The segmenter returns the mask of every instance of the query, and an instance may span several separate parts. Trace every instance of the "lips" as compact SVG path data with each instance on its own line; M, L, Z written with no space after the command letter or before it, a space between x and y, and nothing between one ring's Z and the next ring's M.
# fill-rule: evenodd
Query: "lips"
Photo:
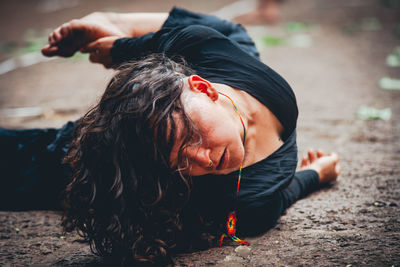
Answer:
M226 168L228 164L229 160L229 155L227 150L226 147L220 159L219 163L216 168L218 170L222 170Z

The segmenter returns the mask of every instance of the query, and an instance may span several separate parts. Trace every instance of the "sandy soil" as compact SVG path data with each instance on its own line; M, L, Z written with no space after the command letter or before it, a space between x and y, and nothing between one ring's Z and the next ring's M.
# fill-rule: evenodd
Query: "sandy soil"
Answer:
M386 58L400 42L400 38L393 33L400 24L400 8L386 8L384 4L399 5L397 1L302 0L298 1L285 1L282 7L282 21L276 26L248 26L249 33L257 40L263 61L283 75L293 87L297 96L300 110L298 137L300 156L305 153L307 148L320 148L326 151L335 151L340 153L343 171L337 183L325 188L294 204L272 229L263 235L255 238L248 238L251 244L249 253L236 252L234 244L176 257L176 266L400 266L400 218L399 214L400 196L400 91L381 90L377 82L384 76L400 78L400 68L389 68L385 62ZM46 111L42 116L22 119L0 118L0 125L10 127L32 127L59 126L69 119L78 118L96 99L104 88L105 83L112 73L82 60L56 60L18 69L0 76L0 108L31 106L40 106ZM0 216L0 266L103 266L101 259L91 254L87 244L82 244L74 233L62 237L59 225L60 213L53 211L35 211L11 212L1 211ZM47 14L34 12L25 18L0 8L1 17L16 29L6 28L3 23L0 29L4 40L15 40L17 44L24 27L42 29L55 26L65 20L86 13L94 8L105 10L110 8L104 0L95 5L91 2L80 3L76 6ZM391 120L359 120L355 115L361 105L392 109ZM150 5L143 0L130 4L122 0L120 10L141 10L160 11L169 9L172 1L160 1L161 5ZM227 1L203 3L179 1L180 5L204 12L211 12L231 2ZM310 26L298 33L287 32L288 21L306 22ZM277 46L263 46L265 36L278 36L288 42ZM17 10L18 4L3 0L1 6L7 5L8 10ZM3 53L1 58L6 59L11 56ZM296 38L304 40L300 42L291 41Z

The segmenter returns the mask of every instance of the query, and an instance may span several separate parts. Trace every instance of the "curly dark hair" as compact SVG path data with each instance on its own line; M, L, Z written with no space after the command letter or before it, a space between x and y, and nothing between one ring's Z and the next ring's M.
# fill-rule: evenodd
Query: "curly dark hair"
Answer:
M93 252L106 258L118 259L121 265L174 265L170 252L183 237L180 212L189 198L192 183L191 178L183 175L175 169L170 168L169 156L176 139L176 124L173 115L179 115L185 129L181 148L194 140L201 143L201 137L194 124L186 114L180 98L183 88L183 78L194 73L181 59L170 59L163 55L152 55L135 62L126 63L120 67L116 75L112 78L98 104L82 117L77 127L65 161L72 169L72 179L64 191L64 214L61 222L65 231L76 230L89 243Z

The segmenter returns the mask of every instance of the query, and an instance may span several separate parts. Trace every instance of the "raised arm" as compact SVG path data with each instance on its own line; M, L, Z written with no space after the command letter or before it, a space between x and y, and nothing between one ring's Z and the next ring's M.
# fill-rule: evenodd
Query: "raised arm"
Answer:
M90 53L90 61L103 64L107 68L112 67L124 60L132 59L136 56L145 54L147 52L164 52L163 49L153 49L156 44L155 40L167 39L165 38L152 38L153 33L157 32L156 36L160 37L159 31L170 30L195 25L205 26L213 29L234 42L248 54L254 57L258 58L258 53L253 42L243 27L228 21L220 19L214 16L191 12L180 8L173 8L170 13L124 13L120 14L116 13L93 13L79 20L74 20L59 27L49 36L49 44L42 49L43 54L47 56L53 56L57 55L66 57L71 56L78 50L85 53ZM133 39L120 42L118 46L114 45L115 41L123 37L129 37ZM112 47L118 60L113 61L112 54Z
M113 13L109 15L113 18L112 21L122 29L129 34L127 37L139 37L150 32L155 32L161 29L162 26L168 17L168 13Z
M109 37L110 40L125 37L138 37L150 32L158 31L168 16L168 13L126 13L96 12L88 15L80 19L75 19L68 22L55 29L49 36L49 44L42 49L42 53L46 56L56 56L69 57L89 44L101 38Z

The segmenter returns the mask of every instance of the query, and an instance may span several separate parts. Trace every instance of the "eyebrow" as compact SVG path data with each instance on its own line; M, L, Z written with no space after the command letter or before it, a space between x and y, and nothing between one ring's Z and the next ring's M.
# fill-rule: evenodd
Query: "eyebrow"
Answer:
M181 123L176 123L176 118L177 116L172 115L172 116L168 118L167 123L167 137L166 137L168 145L170 148L170 153L169 157L170 165L171 168L176 168L179 164L179 156L181 148L183 144L183 130L179 130L179 124ZM171 163L171 154L175 151L173 150L177 150L177 158L173 160L175 161ZM183 115L179 115L180 118Z
M178 168L183 167L179 165L181 165L186 158L182 157L182 153L186 147L201 144L202 136L197 132L195 128L191 127L190 119L179 112L171 116L174 118L168 120L167 125L168 141L170 145L171 149L170 158L170 168ZM176 157L172 163L171 161L171 153L175 150L176 152ZM184 168L189 167L188 163ZM197 136L200 140L195 140Z

